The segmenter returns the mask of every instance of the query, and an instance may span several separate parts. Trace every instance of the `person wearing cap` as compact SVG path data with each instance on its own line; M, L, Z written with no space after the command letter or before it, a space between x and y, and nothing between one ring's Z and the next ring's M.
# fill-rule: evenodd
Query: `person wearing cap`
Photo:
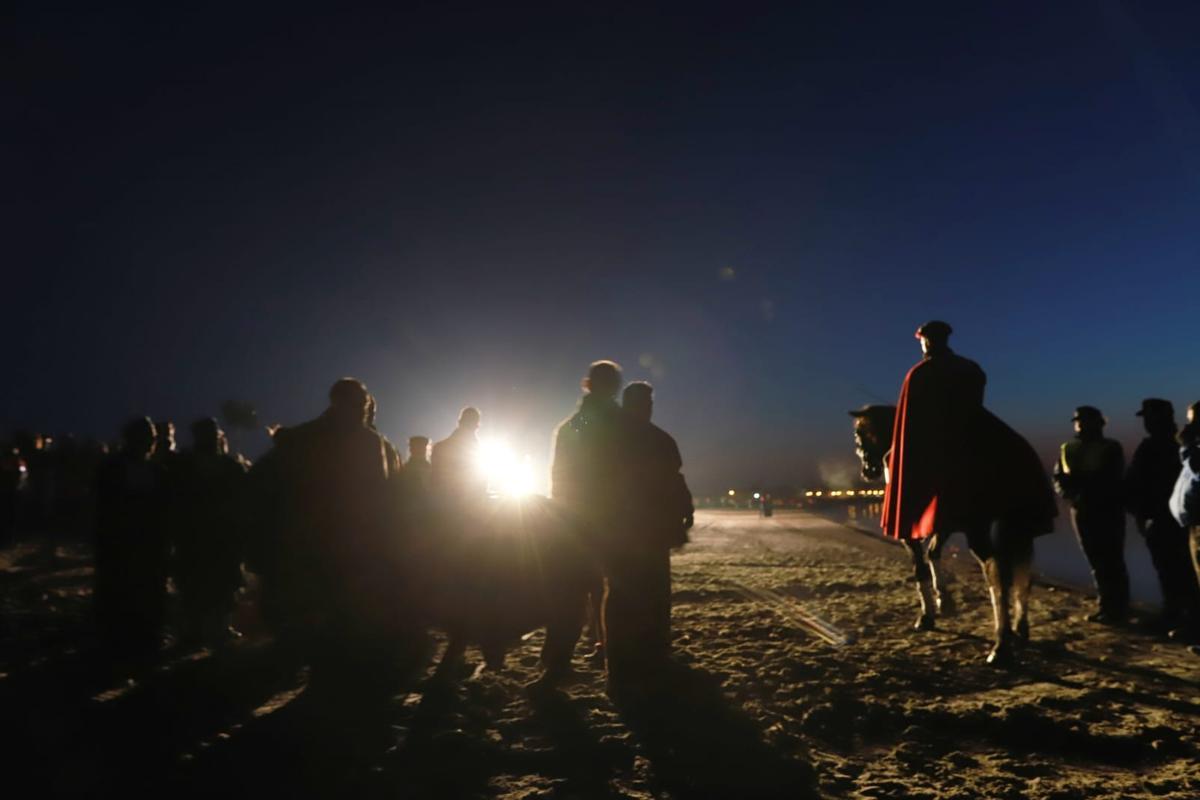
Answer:
M1122 501L1124 458L1121 443L1103 436L1106 420L1100 410L1091 406L1079 406L1072 417L1076 433L1075 439L1061 445L1060 456L1053 468L1053 480L1056 491L1070 504L1072 523L1082 550L1090 566L1098 594L1098 610L1086 617L1090 621L1109 624L1124 622L1129 610L1129 578L1124 558L1125 512Z
M1188 551L1188 532L1172 517L1168 502L1181 470L1174 409L1170 401L1158 398L1146 398L1137 413L1142 419L1147 435L1134 452L1124 479L1124 496L1127 509L1144 539L1159 579L1163 603L1158 627L1164 632L1191 625L1200 609L1200 591Z
M982 410L986 375L978 364L953 352L947 344L952 331L949 324L934 319L916 330L924 358L906 374L899 396L888 463L889 479L885 495L881 523L886 534L904 543L912 559L921 612L914 627L920 630L932 629L937 612L949 613L949 595L940 589L932 562L937 560L944 541L952 532L965 530L971 525L969 431Z
M1188 529L1190 558L1196 578L1200 582L1200 401L1189 406L1185 424L1176 438L1180 446L1179 455L1182 467L1169 501L1171 514L1180 525ZM1171 638L1192 642L1190 649L1195 654L1200 655L1200 620L1193 618L1190 625L1171 631Z
M403 480L406 491L420 495L429 491L431 484L431 464L429 458L429 437L421 435L409 437L408 442L409 457L404 465Z

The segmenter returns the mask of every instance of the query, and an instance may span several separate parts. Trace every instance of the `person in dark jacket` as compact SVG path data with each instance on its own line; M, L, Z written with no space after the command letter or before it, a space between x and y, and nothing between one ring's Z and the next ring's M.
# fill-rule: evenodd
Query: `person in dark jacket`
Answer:
M916 332L924 358L908 372L900 392L888 465L888 479L881 521L885 534L904 543L912 559L921 609L915 628L922 630L933 628L936 612L949 613L949 595L938 587L934 565L946 538L955 532L967 530L973 524L971 501L972 459L969 450L971 429L982 411L986 375L978 364L953 352L947 344L952 330L947 323L935 320L922 325Z
M321 671L353 664L358 655L377 665L378 646L401 621L395 597L400 566L394 539L394 510L389 483L389 461L382 436L367 427L368 392L356 378L342 378L331 387L329 408L315 420L274 432L274 448L251 469L257 527L262 536L255 548L254 569L263 576L264 616L284 636L310 656L321 661Z
M604 360L592 363L582 383L584 393L574 414L559 425L554 433L551 475L551 497L579 519L587 533L589 547L595 561L601 568L597 575L606 570L614 551L614 538L628 526L626 486L623 458L627 420L616 400L622 384L622 370L616 362ZM604 578L599 577L589 591L589 630L596 647L592 660L602 660L604 656L602 613L605 590Z
M609 560L608 585L603 614L609 682L640 683L660 672L670 649L670 550L686 543L694 512L691 495L681 472L682 462L677 444L670 435L650 421L653 407L652 385L641 381L628 384L622 394L622 406L626 419L627 452L623 455L627 471L630 524L620 531Z
M429 457L429 437L417 435L408 438L408 444L409 457L404 466L403 479L407 489L421 496L430 490L432 478L432 467Z
M431 460L431 482L436 492L447 501L478 503L486 499L488 486L479 461L479 442L477 436L481 423L481 414L477 408L467 407L460 412L456 429L446 438L433 445Z
M168 557L168 543L165 523L166 493L163 467L153 459L156 436L155 426L147 416L128 422L123 429L121 450L103 462L97 473L95 608L102 641L113 655L149 656L161 646L166 613Z
M1099 609L1086 617L1089 621L1111 624L1124 622L1129 610L1129 579L1124 557L1125 513L1122 501L1124 458L1120 443L1102 436L1106 421L1100 410L1091 406L1079 406L1072 417L1077 437L1063 445L1053 471L1054 489L1071 505L1071 518L1082 550L1090 565L1099 596Z
M246 462L230 454L226 437L215 419L205 418L192 423L193 448L181 458L175 485L172 532L174 551L174 578L180 597L182 639L189 644L217 645L241 636L230 624L236 593L242 582L241 567L243 556L242 502L245 490Z
M1188 533L1171 515L1168 504L1181 468L1174 410L1170 401L1156 398L1144 399L1139 413L1148 435L1135 450L1125 476L1124 487L1125 503L1146 543L1158 576L1163 600L1162 614L1158 624L1164 632L1190 623L1200 609L1200 588L1190 562Z

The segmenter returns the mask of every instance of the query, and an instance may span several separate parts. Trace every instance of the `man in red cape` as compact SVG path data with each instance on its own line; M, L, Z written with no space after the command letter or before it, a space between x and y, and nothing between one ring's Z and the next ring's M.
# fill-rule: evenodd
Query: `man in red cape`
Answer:
M923 631L933 627L936 610L948 611L949 595L938 592L930 559L937 560L943 539L968 527L973 504L970 495L970 429L982 410L986 375L979 365L954 353L947 344L952 330L947 323L935 320L922 325L916 332L925 358L907 373L899 397L888 464L888 480L881 522L886 535L901 540L911 554L922 610L915 627Z

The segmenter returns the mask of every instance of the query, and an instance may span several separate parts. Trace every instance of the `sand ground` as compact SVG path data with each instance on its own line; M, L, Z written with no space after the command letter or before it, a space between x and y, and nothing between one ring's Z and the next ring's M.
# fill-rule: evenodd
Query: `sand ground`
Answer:
M522 687L537 674L538 632L511 651L504 671L465 678L450 690L435 691L419 679L395 686L383 697L348 686L309 685L306 673L268 640L254 636L222 652L168 653L164 663L115 670L101 668L92 656L88 619L91 570L86 548L61 547L54 559L21 547L0 553L0 690L7 775L29 777L49 795L105 796L146 788L160 795L463 797L916 797L1055 798L1200 797L1200 657L1142 632L1104 628L1080 621L1091 604L1080 592L1036 588L1031 611L1032 641L1015 670L998 671L983 664L990 616L982 579L966 553L946 553L961 612L930 633L913 633L914 595L899 548L804 513L783 513L765 521L747 512L702 512L690 545L673 557L676 666L654 703L634 698L617 707L605 694L603 676L578 650L575 680L561 693L539 697ZM825 639L812 632L814 618L832 625Z

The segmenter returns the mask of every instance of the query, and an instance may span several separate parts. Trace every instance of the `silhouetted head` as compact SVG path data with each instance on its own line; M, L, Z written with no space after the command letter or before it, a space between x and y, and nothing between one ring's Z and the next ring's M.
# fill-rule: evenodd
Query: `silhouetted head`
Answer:
M369 395L366 387L362 382L354 378L346 377L335 382L329 391L330 411L334 417L349 422L355 422L361 425L366 423Z
M651 421L653 410L653 386L646 381L634 381L627 385L622 394L622 406L626 413L636 420L647 423Z
M1091 406L1081 406L1076 408L1072 419L1076 433L1082 438L1097 437L1101 435L1107 421L1099 409Z
M410 459L427 460L428 456L429 438L425 436L410 436L408 440L409 456Z
M149 458L155 451L157 432L154 424L149 417L142 416L131 420L124 425L121 432L122 444L125 452L135 458Z
M479 410L473 407L466 407L461 410L458 419L458 427L469 430L477 430L481 424L481 414Z
M1135 415L1142 417L1145 431L1152 436L1159 435L1172 436L1176 433L1177 429L1173 405L1170 401L1158 398L1147 398L1142 401L1141 409Z
M189 427L193 441L193 449L194 453L213 454L219 454L223 452L222 442L224 434L215 418L208 417L197 420Z
M884 476L887 456L891 446L896 409L895 406L871 404L847 413L855 420L854 427L855 451L860 460L862 477L870 482Z
M592 363L582 383L584 391L589 394L607 398L615 399L622 382L622 369L616 362L609 360L601 360Z
M948 340L952 332L952 328L948 323L938 320L932 320L918 327L915 336L920 342L923 355L929 355L944 351L948 348Z
M157 439L157 443L155 448L155 452L160 455L168 453L172 453L176 451L176 432L174 422L166 419L155 424Z

